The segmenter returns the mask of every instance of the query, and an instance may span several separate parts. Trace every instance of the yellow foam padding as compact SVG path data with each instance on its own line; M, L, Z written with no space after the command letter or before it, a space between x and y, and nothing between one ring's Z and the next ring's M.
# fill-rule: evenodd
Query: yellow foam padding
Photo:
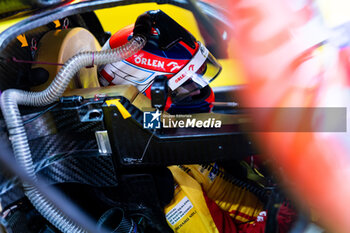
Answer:
M176 166L170 166L169 168L173 174L176 184L177 184L175 190L173 199L169 205L164 208L168 224L174 232L187 233L193 232L210 233L218 233L219 231L216 227L206 203L200 184L185 172Z
M185 28L200 41L203 41L199 31L197 23L193 15L190 11L183 9L179 7L166 4L146 3L141 3L139 4L135 4L104 9L99 10L95 11L95 12L101 23L105 31L109 31L113 34L122 28L131 24L134 24L138 16L149 10L155 10L159 9L163 11Z
M185 165L185 167L191 170L187 173L199 183L207 194L209 198L216 202L216 203L221 209L230 213L231 217L238 221L243 222L247 222L257 217L260 212L263 211L263 206L259 199L253 194L245 189L232 184L221 177L216 175L208 170L203 168L201 165ZM250 219L246 218L249 216Z
M70 58L79 52L88 51L99 51L101 47L95 37L90 32L83 28L74 28L72 29L56 30L46 33L39 42L35 60L40 61L56 63L65 63ZM80 88L99 87L99 84L97 76L97 67L95 66L92 68L82 68L69 84L68 89ZM41 67L49 71L49 79L46 83L30 88L34 91L41 91L47 88L54 78L61 67L62 66L35 64L31 68Z
M142 111L155 111L155 110L153 107L152 109L151 100L143 94L142 93L138 93L134 100L132 102L133 105Z
M139 92L137 88L135 86L131 85L115 85L113 86L100 87L90 88L86 88L74 89L66 91L63 95L64 96L74 96L74 95L78 96L82 96L86 99L93 98L98 94L110 96L122 96L126 98L131 101L133 101L138 94Z
M131 116L131 115L124 106L120 103L120 99L110 99L112 100L107 100L106 102L107 106L111 106L113 105L117 107L119 111L122 115L124 119L130 118Z

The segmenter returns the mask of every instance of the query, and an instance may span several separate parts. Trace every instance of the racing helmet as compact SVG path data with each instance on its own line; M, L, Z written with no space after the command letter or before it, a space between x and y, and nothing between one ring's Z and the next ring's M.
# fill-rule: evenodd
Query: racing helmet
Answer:
M209 112L213 107L212 103L215 99L214 94L209 85L210 82L214 80L221 71L221 67L213 56L203 44L198 41L196 41L190 33L190 37L194 39L192 46L181 40L174 43L166 49L162 49L159 45L159 36L161 32L156 28L152 28L151 34L144 48L134 55L122 61L106 65L100 69L100 82L102 86L127 84L131 84L137 87L140 92L144 93L147 97L151 99L151 86L155 77L162 74L168 78L168 89L169 97L166 102L164 109L171 114L179 114ZM123 45L131 39L133 31L134 25L130 25L115 33L103 46L102 50L115 48Z

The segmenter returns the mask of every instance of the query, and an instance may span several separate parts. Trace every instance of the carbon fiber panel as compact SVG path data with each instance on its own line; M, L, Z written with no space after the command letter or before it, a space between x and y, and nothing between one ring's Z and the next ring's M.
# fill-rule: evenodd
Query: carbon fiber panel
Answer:
M32 140L41 137L47 136L53 134L57 133L55 122L51 113L46 113L41 117L25 125L25 129L27 133L28 140ZM30 118L35 117L37 113L33 113L35 114L29 114L22 117L23 121L29 120Z
M71 133L81 133L94 135L94 132L98 130L103 130L102 121L85 122L81 122L80 114L81 115L87 113L88 109L80 109L79 113L76 111L53 111L52 113L54 116L55 121L58 133L63 131Z
M38 174L43 176L50 184L59 183L71 182L76 183L88 184L97 187L107 187L116 186L117 182L116 180L111 156L99 156L97 151L95 155L81 156L72 156L48 166L41 170L40 170Z
M78 106L62 105L58 106L53 110L38 117L26 125L26 128L32 155L37 173L47 180L49 184L53 184L70 182L86 184L98 187L109 187L117 185L111 156L102 156L99 154L95 137L95 131L104 129L103 125L101 121L97 121L81 122L81 116L85 114L91 109L98 109L101 103L92 103L87 101L87 105ZM6 174L3 169L0 172L0 200L3 207L25 196L19 185L17 180ZM22 117L24 121L30 120L42 111L42 108L38 108L33 114L33 108L29 109L23 109L24 112L32 112ZM3 131L0 136L7 138L7 134ZM4 124L0 121L0 126Z
M46 137L40 138L30 141L31 150L33 157L33 161L36 163L49 156L51 157L57 155L69 153L72 154L82 151L97 150L97 146L96 143L95 138L91 137L87 137L83 135L79 134L69 134L71 135L63 134L56 135L51 135Z
M103 156L99 155L97 151L93 151L87 152L81 151L74 153L67 153L50 157L36 164L37 174L41 175L47 182L48 184L67 183L76 183L87 184L96 187L112 187L117 185L111 156L107 155ZM6 206L17 200L25 196L22 189L18 184L18 180L14 179L0 183L0 199L2 206Z

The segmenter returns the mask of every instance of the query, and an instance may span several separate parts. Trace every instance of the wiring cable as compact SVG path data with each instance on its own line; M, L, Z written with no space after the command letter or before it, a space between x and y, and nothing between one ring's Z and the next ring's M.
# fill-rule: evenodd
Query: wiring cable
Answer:
M26 120L26 121L23 122L23 125L25 125L32 122L37 119L41 116L50 111L56 107L57 107L59 103L58 102L54 104L40 112L36 115L31 118Z

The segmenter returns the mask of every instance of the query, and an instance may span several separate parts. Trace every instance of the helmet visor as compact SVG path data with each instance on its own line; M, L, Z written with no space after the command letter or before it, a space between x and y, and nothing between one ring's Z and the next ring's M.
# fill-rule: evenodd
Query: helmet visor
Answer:
M201 89L205 87L216 78L222 69L220 65L212 54L202 45L200 45L200 48L196 54L186 66L179 72L169 80L168 84L171 91L171 98L174 103L178 103L182 102L186 99L191 99L200 94Z

